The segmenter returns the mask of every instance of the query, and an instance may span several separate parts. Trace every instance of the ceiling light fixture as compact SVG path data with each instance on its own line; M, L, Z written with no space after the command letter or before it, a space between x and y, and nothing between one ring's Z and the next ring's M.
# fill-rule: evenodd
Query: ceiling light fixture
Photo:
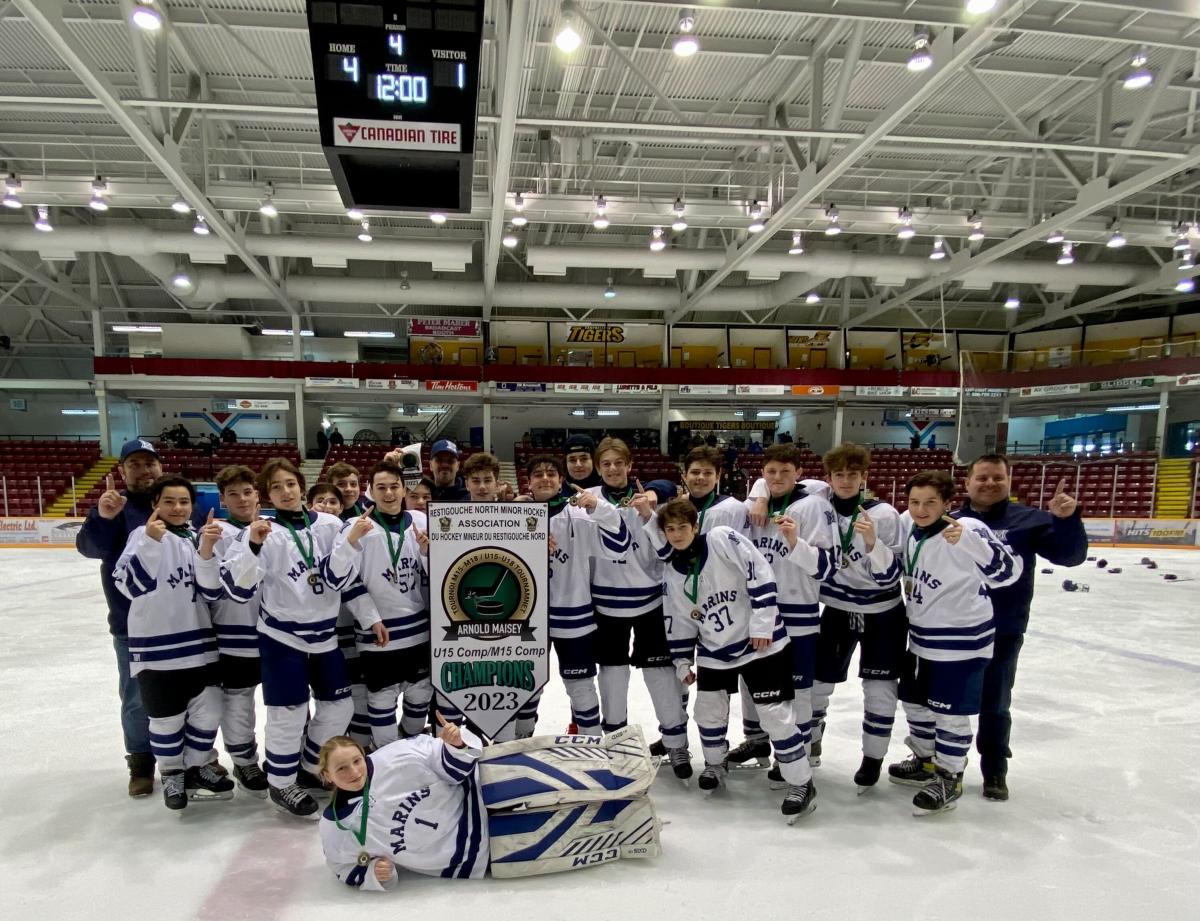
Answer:
M971 242L979 242L985 240L985 234L983 228L983 220L977 210L973 210L967 217L967 222L972 227L966 239Z
M50 232L54 229L49 219L49 211L47 206L43 205L38 205L36 210L37 216L34 225L37 230L43 232Z
M611 300L617 296L617 292L613 284L613 277L609 275L606 279L606 286L603 292L603 298Z
M365 338L388 339L395 338L396 334L390 331L345 331L342 336L350 338Z
M181 261L176 267L171 277L170 283L172 288L177 291L183 293L191 291L194 287L195 282L185 263Z
M146 0L135 5L130 14L131 22L139 28L146 31L158 31L162 25L162 16L160 12L154 5L152 0Z
M659 226L652 229L651 238L649 247L652 252L659 252L666 248L666 243L663 237L663 228Z
M575 28L576 16L574 9L564 3L561 12L562 24L554 39L556 45L560 51L566 54L573 54L582 44L583 40L580 34Z
M1123 87L1128 90L1136 90L1150 86L1154 79L1154 73L1148 66L1148 56L1146 48L1141 48L1132 58L1130 71L1124 76Z
M830 204L827 208L825 213L828 223L824 232L826 236L834 236L839 235L842 231L839 221L839 213L835 204Z
M1059 256L1056 263L1061 266L1074 264L1073 245L1070 241L1066 241L1062 244L1062 248Z
M678 57L685 58L695 55L700 49L699 41L694 34L695 24L695 14L693 10L685 10L678 21L679 34L675 39L672 46L674 54Z
M996 7L997 0L966 0L966 12L971 15L977 15L989 12Z
M10 173L5 181L5 193L2 202L4 206L13 209L18 209L22 207L18 194L21 188L21 182L14 173Z
M289 337L293 335L292 329L270 328L265 328L260 331L260 335L267 336L277 336L281 337L285 336ZM311 330L303 329L299 331L301 337L313 337L315 333Z
M522 213L526 204L524 199L522 193L515 193L513 204L514 209L517 213L511 218L511 223L513 227L523 227L527 225L528 221L527 217Z
M1195 255L1193 250L1189 249L1183 252L1181 259L1177 267L1181 271L1185 271L1194 268L1195 262Z
M266 187L266 194L260 203L259 210L260 214L269 218L274 218L278 216L278 210L273 201L273 184L268 183Z
M608 204L606 198L602 195L598 195L595 200L595 204L596 216L593 220L593 227L598 230L602 230L606 229L611 225L607 215Z
M928 258L935 261L945 259L947 255L945 248L944 238L940 236L935 237L933 247Z
M441 212L433 212L429 214L429 220L434 224L439 226L445 224L447 220L447 216Z
M117 324L111 326L112 331L126 333L161 333L163 328L159 325L143 325Z
M1173 250L1177 252L1181 252L1191 247L1189 235L1189 226L1185 223L1181 222L1175 229L1176 240L1173 246Z
M907 69L912 72L921 72L930 68L934 62L930 49L931 34L927 27L918 25L914 31L914 49L907 62Z
M1119 223L1115 222L1112 226L1110 235L1106 243L1106 247L1114 249L1123 247L1128 243L1120 228Z
M373 236L370 231L369 220L363 219L360 225L360 231L357 235L357 239L364 243L369 243L373 241Z
M400 290L407 291L411 289L411 285L409 281L407 270L402 270L399 285Z
M898 216L901 226L897 233L897 239L906 240L913 238L917 233L913 227L913 216L910 210L906 207L902 207L898 212Z
M205 219L202 215L198 215L192 229L194 234L202 236L209 235L210 231Z
M1006 309L1018 309L1021 305L1021 301L1015 292L1010 292L1007 297L1004 305Z
M1180 293L1192 293L1195 289L1195 280L1189 276L1180 280L1175 286L1175 290Z
M528 218L524 215L519 213L512 216L510 222L513 227L525 227L528 223Z
M748 210L749 216L753 219L757 219L763 217L763 208L761 204L758 200L752 200Z
M688 225L683 216L685 211L685 206L681 197L677 197L672 210L675 217L671 226L672 230L676 232L681 232L687 229Z
M192 210L188 202L181 197L176 197L171 205L171 209L178 214L189 214Z
M353 221L360 222L364 219L365 215L363 211L356 207L352 207L346 210L346 216Z
M821 299L818 293L814 291L810 291L806 296L805 303L809 305L819 304Z
M503 246L508 249L514 249L519 243L519 237L510 223L506 228L501 240Z
M1065 238L1065 233L1061 230L1055 230L1049 234L1049 235L1046 239L1047 244L1056 245L1061 244Z
M788 255L800 255L804 254L803 235L801 231L794 231L792 237L792 241L788 251Z
M108 190L107 184L101 176L97 176L91 186L92 194L89 203L89 208L98 212L108 211L109 205L107 201L104 197Z

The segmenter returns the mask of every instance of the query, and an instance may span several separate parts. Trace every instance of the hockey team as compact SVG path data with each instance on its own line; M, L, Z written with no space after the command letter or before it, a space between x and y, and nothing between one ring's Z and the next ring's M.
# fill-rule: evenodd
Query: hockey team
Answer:
M822 471L802 470L802 453L792 444L772 445L763 453L763 475L744 502L718 493L723 458L714 448L695 447L684 457L682 497L666 482L642 486L623 441L575 436L567 459L539 453L526 461L530 495L514 497L491 454L474 454L459 468L457 447L445 440L434 444L433 477L414 482L393 453L364 475L343 462L310 491L293 463L275 458L258 471L229 466L215 477L225 515L198 519L195 487L184 477L164 474L152 443L135 439L120 452L127 490L107 489L79 532L79 552L100 559L119 671L131 797L151 794L156 762L167 808L181 810L191 801L229 799L236 784L294 817L318 819L324 792L361 790L371 772L407 759L453 784L467 784L483 742L431 685L427 500L530 501L549 505L550 640L570 706L573 733L617 738L627 723L631 666L642 674L659 726L651 751L685 783L694 773L688 739L689 703L702 749L697 787L711 794L725 787L730 768L762 766L768 787L784 791L780 809L790 823L812 812L830 701L857 648L863 699L861 765L852 778L862 794L881 777L899 702L907 719L910 757L887 767L888 780L914 787L913 814L941 814L957 805L978 715L985 798L1007 800L1008 714L1019 646L1028 616L1035 554L1075 566L1088 549L1077 507L1062 483L1047 513L1009 503L1006 458L987 454L967 469L968 502L952 514L955 484L948 472L927 470L909 480L904 514L869 493L869 450L845 443L824 455ZM539 693L493 743L533 736ZM254 688L260 684L266 709L263 758L255 739ZM731 695L739 696L743 739L731 748L727 740ZM386 888L391 868L372 861L369 888ZM233 766L232 779L219 763L214 746L218 728ZM341 831L354 804L325 811ZM442 724L432 750L429 726Z

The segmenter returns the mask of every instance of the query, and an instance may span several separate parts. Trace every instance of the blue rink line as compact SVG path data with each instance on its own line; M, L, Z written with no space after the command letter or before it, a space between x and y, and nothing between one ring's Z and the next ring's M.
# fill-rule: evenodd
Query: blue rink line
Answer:
M1193 663L1181 660L1140 652L1106 644L1056 634L1046 633L1040 631L1028 630L1026 635L1042 639L1056 640L1082 647L1087 649L1109 653L1122 657L1194 673L1200 674L1200 664Z

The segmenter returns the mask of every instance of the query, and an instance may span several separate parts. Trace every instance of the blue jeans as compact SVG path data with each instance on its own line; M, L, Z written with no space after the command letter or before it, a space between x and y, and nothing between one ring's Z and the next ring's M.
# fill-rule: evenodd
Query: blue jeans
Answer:
M114 636L113 644L116 655L118 671L118 691L121 703L121 720L126 752L130 754L150 754L149 729L148 717L143 706L138 683L130 673L128 636Z

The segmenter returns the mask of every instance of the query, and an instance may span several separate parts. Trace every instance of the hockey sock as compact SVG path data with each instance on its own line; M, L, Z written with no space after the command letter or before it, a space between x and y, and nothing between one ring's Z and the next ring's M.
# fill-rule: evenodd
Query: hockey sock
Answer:
M775 758L779 762L781 774L789 784L799 785L808 782L812 776L804 741L796 723L795 711L790 701L777 702L758 706L758 711L763 726L770 738Z
M571 705L572 718L580 734L598 734L600 730L600 702L594 678L579 678L575 679L563 679Z
M935 747L935 714L930 710L922 705L905 702L903 706L905 711L909 728L909 735L905 740L911 750L921 758L928 759L933 756Z
M602 712L602 727L604 732L611 732L625 726L627 722L627 710L630 676L630 665L600 665L598 681Z
M309 708L306 703L289 706L268 706L265 730L266 770L271 787L284 788L295 782L300 760L300 752Z
M658 721L665 749L687 748L687 715L681 703L679 691L681 684L672 666L665 666L641 669ZM726 711L726 723L728 719L728 711Z
M189 701L184 730L184 767L197 767L210 762L221 714L221 692L217 686L208 686Z
M811 732L811 742L821 741L822 735L822 724L826 718L828 706L835 687L832 683L816 681L813 685L811 692L812 709Z
M165 773L184 770L184 729L186 718L186 712L162 718L149 717L149 736L151 751L159 767L160 773Z
M372 728L368 713L367 690L365 684L354 682L351 686L351 695L353 703L353 710L351 719L348 729L348 734L361 745L365 745L372 740Z
M397 716L397 703L400 692L400 684L392 684L378 690L367 690L367 711L371 727L372 741L376 748L380 748L398 738Z
M729 694L723 691L699 691L696 696L694 715L699 731L703 749L703 756L706 764L720 764L724 762L728 749L726 738L729 714Z
M220 723L220 729L226 751L237 765L257 764L258 755L255 737L255 700L254 687L222 690L221 695L222 709Z
M739 679L739 697L742 716L742 722L744 738L748 741L753 741L767 738L768 734L761 725L757 709L750 692L744 680Z
M862 727L862 746L864 755L875 758L882 758L886 757L893 726L897 701L897 681L891 680L863 679L864 713Z
M400 730L406 738L422 733L428 720L429 705L433 695L433 688L429 679L423 679L415 683L406 685L403 690L403 715L400 726Z
M935 714L935 747L934 760L939 767L956 774L963 772L966 766L968 753L973 739L969 716L942 714Z
M305 735L302 764L309 772L316 773L320 748L328 739L345 732L353 713L353 704L351 698L347 697L339 700L316 700L313 715L309 722Z

